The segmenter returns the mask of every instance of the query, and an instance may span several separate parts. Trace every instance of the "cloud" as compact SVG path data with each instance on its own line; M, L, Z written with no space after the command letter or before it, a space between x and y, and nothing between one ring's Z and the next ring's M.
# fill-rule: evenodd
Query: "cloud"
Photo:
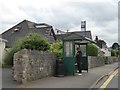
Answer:
M1 18L0 25L0 33L10 28L21 21L25 19L27 19L34 22L41 23L39 22L44 22L54 26L56 28L60 29L64 31L69 30L71 31L80 30L81 22L82 20L86 20L87 22L87 29L92 31L93 39L97 34L101 39L105 39L106 42L110 45L112 44L110 43L116 42L118 37L117 37L118 30L117 21L118 17L117 2L119 0L106 0L106 2L103 0L90 0L89 2L84 0L75 0L77 1L69 0L33 0L14 0L10 1L2 0L0 2L0 10L3 12L0 12L0 20ZM115 35L117 36L113 36L114 35Z

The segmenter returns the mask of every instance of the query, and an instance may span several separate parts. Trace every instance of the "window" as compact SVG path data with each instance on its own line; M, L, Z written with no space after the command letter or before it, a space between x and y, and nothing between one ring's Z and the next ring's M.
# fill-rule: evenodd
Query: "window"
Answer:
M68 57L72 57L73 55L73 46L72 42L70 42L66 41L64 44L64 48L65 56Z
M86 51L86 45L80 45L81 53L82 51L82 56L87 56Z
M14 32L16 32L20 30L21 28L21 26L17 26L14 30Z
M45 24L36 24L35 27L38 28L42 28L49 27Z

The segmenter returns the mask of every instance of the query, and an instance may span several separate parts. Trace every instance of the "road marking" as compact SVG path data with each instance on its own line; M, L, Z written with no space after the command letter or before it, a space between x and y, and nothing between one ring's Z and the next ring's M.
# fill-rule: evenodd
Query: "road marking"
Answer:
M115 68L113 71L112 71L107 74L102 76L96 81L95 82L89 89L90 90L93 88L95 88L95 87L103 78L108 77L120 67ZM99 90L99 89L98 88L98 90ZM101 90L101 89L100 88L100 90Z
M112 73L109 77L103 84L100 88L104 89L104 88L108 87L107 86L113 78L116 74L117 76L118 70L118 69Z

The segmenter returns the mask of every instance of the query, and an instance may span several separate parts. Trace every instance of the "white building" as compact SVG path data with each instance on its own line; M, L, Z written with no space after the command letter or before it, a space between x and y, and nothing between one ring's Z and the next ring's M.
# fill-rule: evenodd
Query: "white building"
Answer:
M103 48L105 49L101 49L101 51L105 52L104 56L111 56L111 52L107 49L109 48Z
M98 56L111 56L111 53L108 48L105 47L101 49L102 48L99 48L96 44L92 44L98 48Z
M5 44L7 41L1 38L0 39L0 64L2 62L4 55Z

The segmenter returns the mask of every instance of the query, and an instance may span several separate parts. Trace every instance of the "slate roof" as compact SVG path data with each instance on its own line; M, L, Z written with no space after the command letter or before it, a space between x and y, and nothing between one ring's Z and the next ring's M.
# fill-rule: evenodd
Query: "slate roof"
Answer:
M92 38L91 31L78 31L74 32L67 32L66 34L62 34L56 35L56 38L59 40L63 40L63 39L71 34L78 35L85 37L86 37L92 40Z
M40 24L26 20L23 20L23 21L14 26L8 30L2 33L2 37L8 41L6 44L7 47L11 47L14 43L14 42L20 38L25 36L31 33L38 33L42 35L44 37L48 38L49 42L52 43L56 40L55 34L52 26L45 23L40 23Z

